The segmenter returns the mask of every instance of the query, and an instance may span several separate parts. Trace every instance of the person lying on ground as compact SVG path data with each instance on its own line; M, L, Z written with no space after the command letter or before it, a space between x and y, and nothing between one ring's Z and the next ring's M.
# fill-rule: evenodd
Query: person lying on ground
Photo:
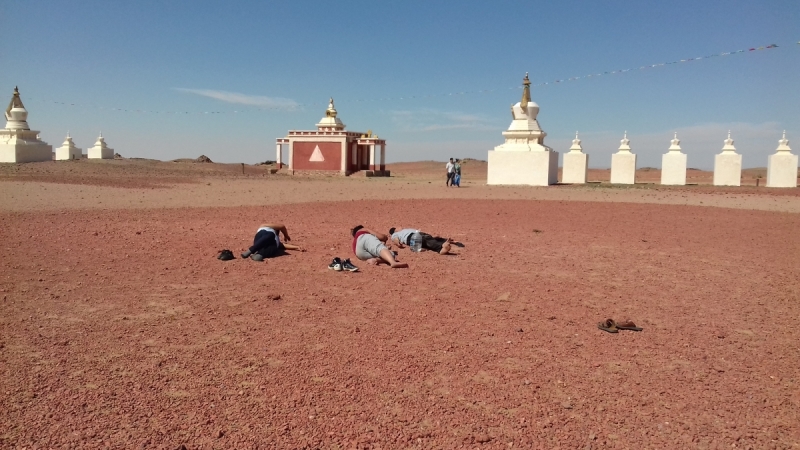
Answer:
M408 264L397 262L394 255L385 245L389 237L382 233L377 232L364 228L361 224L350 230L353 237L352 245L354 254L361 260L365 261L370 264L376 265L384 262L394 268L407 268Z
M262 261L266 258L272 258L284 254L284 250L293 250L306 251L297 245L295 245L281 242L279 234L282 233L285 241L292 241L284 224L262 224L256 233L253 244L249 249L241 254L243 259L249 257L255 261Z
M421 245L423 249L434 251L442 255L450 253L452 240L449 238L445 238L437 236L433 236L425 232L419 231L422 238ZM408 228L398 230L393 226L389 231L392 243L396 245L398 248L402 248L407 245L410 245L411 236L419 230Z

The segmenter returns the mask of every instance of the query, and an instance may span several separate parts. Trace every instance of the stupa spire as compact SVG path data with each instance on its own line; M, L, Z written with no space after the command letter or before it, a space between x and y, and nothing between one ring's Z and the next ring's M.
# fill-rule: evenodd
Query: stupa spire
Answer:
M528 71L527 71L523 80L523 92L521 101L520 105L523 110L527 108L529 102L531 102L530 89L531 81L530 83Z
M735 152L736 150L734 146L734 141L731 137L731 132L732 131L728 130L728 135L727 139L724 140L724 145L722 149L723 152Z
M576 131L575 139L572 140L572 145L569 150L571 151L569 152L582 152L582 150L581 141L578 136L578 132Z
M674 138L670 141L671 145L668 150L672 152L681 152L680 141L677 137L677 132L674 132Z
M779 140L779 147L778 145L777 151L783 151L787 152L791 151L790 147L789 146L789 141L786 137L786 131L784 130L783 132L782 139Z
M7 121L6 129L26 130L30 129L27 123L27 119L28 113L21 100L20 94L17 86L15 86L11 100L5 112L5 116Z

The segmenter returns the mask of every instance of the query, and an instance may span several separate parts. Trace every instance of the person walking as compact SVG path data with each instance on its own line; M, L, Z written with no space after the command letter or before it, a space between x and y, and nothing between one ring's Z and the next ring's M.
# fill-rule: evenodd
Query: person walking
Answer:
M460 187L461 173L461 162L460 158L455 160L454 169L454 176L453 183L456 187Z
M455 167L453 158L450 158L448 163L446 165L447 177L446 186L451 186L455 172L454 169Z

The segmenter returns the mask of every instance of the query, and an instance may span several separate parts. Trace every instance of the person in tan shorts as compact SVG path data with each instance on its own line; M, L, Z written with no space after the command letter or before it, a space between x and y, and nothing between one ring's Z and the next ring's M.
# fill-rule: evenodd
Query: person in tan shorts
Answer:
M393 253L389 250L385 244L389 239L387 235L364 228L363 225L359 225L350 230L353 237L352 248L355 255L361 260L365 261L370 264L377 265L383 263L387 264L393 268L408 268L407 264L398 262Z

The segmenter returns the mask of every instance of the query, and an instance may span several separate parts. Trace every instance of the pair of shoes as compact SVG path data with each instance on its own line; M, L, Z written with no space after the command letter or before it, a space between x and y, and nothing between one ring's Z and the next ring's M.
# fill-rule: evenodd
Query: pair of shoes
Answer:
M358 268L351 263L349 259L342 261L339 257L335 257L329 265L328 268L335 271L346 271L355 272L359 270Z
M606 321L597 323L598 328L604 331L611 333L618 333L619 330L642 331L643 328L636 326L632 321L628 320L623 322L617 323L612 319L607 319Z

